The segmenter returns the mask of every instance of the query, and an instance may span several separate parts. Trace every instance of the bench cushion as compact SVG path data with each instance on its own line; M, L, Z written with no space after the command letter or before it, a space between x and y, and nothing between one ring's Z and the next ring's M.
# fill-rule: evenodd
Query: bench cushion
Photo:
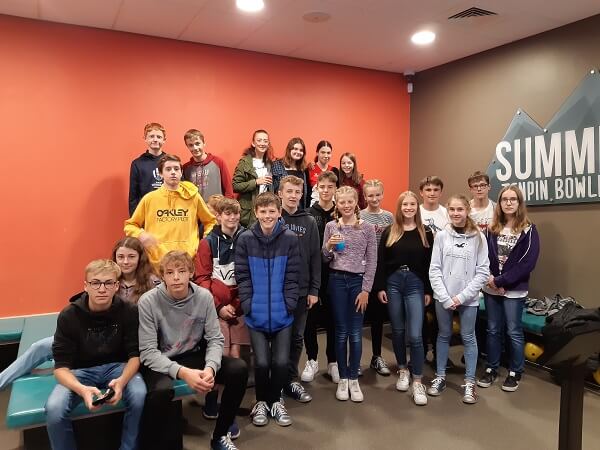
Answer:
M13 384L6 417L6 426L13 429L45 426L45 404L56 383L55 376L43 376L39 377L32 376L16 380ZM99 410L92 413L85 406L82 401L71 413L71 418L79 418L110 413L111 412L124 410L124 405L121 401L114 406L106 405ZM174 380L173 385L175 392L175 398L181 398L195 393L183 380Z
M6 318L0 319L0 343L4 343L17 342L21 337L24 325L24 317L17 317L15 318Z

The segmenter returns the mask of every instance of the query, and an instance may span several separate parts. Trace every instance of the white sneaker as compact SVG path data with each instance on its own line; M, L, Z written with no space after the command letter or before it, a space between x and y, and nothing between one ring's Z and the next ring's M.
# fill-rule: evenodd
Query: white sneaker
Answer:
M341 401L347 401L349 398L349 390L348 386L349 380L347 379L340 379L337 387L336 394L336 398Z
M358 382L358 380L350 380L349 382L350 398L353 402L362 402L364 399L364 397Z
M396 389L399 391L405 392L409 389L410 383L410 372L406 369L401 369L397 371L398 375L398 379L396 383Z
M313 381L315 376L318 372L319 368L318 362L314 360L308 360L305 365L305 367L301 375L301 380L304 382L309 382Z
M427 398L425 386L419 382L412 382L412 391L414 403L419 406L427 405L428 400Z
M328 370L327 368L328 373L331 377L332 381L336 384L340 382L340 378L338 366L337 362L335 363L329 363L328 366Z

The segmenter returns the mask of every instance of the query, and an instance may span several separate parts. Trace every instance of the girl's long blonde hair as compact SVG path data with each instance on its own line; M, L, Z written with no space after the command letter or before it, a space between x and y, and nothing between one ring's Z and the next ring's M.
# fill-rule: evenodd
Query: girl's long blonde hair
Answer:
M341 228L341 225L338 220L341 216L338 210L337 204L339 204L338 199L341 195L351 194L354 198L356 203L355 210L355 215L357 220L354 226L356 228L360 228L360 209L358 205L358 195L357 191L353 188L349 186L342 186L336 190L335 194L336 206L332 215L336 221L338 228Z
M426 236L426 231L423 225L421 217L418 199L415 193L411 191L405 191L399 195L397 202L396 210L394 218L394 221L390 227L390 232L385 243L386 247L390 247L399 240L401 239L404 233L404 217L402 213L402 204L407 197L414 197L416 204L415 222L417 230L421 238L422 243L424 247L429 248L430 246Z
M517 185L508 185L501 189L498 197L498 201L495 207L492 223L489 229L491 233L499 235L507 223L507 218L501 207L501 200L504 193L510 190L514 192L518 200L518 206L513 223L512 233L519 234L525 229L532 224L528 217L527 210L522 192Z

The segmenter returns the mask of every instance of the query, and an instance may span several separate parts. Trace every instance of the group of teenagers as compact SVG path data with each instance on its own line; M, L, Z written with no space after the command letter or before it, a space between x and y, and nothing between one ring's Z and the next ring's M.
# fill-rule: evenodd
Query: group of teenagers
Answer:
M143 129L147 150L131 164L129 205L131 217L124 222L125 237L115 244L110 260L94 260L85 268L84 291L74 296L59 315L55 336L37 342L0 375L0 389L53 357L57 384L46 404L47 427L52 449L76 449L69 413L82 401L89 410L100 408L93 402L110 388L112 397L106 403L126 405L120 449L182 449L182 425L180 403L174 401L173 379L180 379L204 397L203 416L216 421L210 448L232 450L240 433L235 417L246 390L248 371L240 347L251 345L256 399L251 415L253 425L266 426L271 419L281 427L293 424L283 396L305 403L313 399L305 386L319 373L317 327L326 328L327 374L336 385L335 396L341 401L363 402L364 396L359 384L364 316L369 311L373 349L371 367L384 377L392 374L381 354L382 326L387 314L391 323L393 348L397 365L396 390L410 392L415 405L427 405L428 396L438 396L444 391L453 318L459 315L465 370L462 401L477 403L476 385L490 388L498 375L506 335L509 364L502 390L516 391L524 369L524 340L521 317L529 280L539 254L539 235L527 215L523 195L516 185L501 188L497 203L489 199L489 176L477 171L467 180L472 196L452 195L442 207L443 180L432 175L421 180L418 195L408 190L399 195L394 213L381 209L384 190L380 180L364 180L353 154L343 153L338 170L330 165L333 149L329 141L319 141L314 162L308 162L303 139L291 138L281 159L274 159L267 131L257 129L231 177L224 160L207 152L203 133L190 129L183 138L192 158L183 165L179 157L162 151L167 134L160 124L150 123ZM487 311L486 368L476 380L478 349L475 328L481 290ZM430 343L436 375L426 388L422 375ZM298 367L304 345L308 358L302 373Z

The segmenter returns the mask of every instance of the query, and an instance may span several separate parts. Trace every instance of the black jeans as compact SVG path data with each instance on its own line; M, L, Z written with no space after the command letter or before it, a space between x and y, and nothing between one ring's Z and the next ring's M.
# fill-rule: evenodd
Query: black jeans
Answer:
M436 344L438 333L438 324L436 312L435 308L435 304L436 300L432 298L431 303L425 307L425 314L423 322L422 334L425 358L426 358L428 350L428 346L431 341L434 358L433 360L435 363L435 357L437 353L436 348ZM429 321L427 316L429 312L433 320Z
M366 318L370 323L372 347L372 356L381 356L382 350L383 325L388 316L387 310L387 306L383 304L378 300L376 292L372 291L369 295L369 298L366 313Z
M156 372L142 365L141 372L147 386L148 391L145 404L141 438L142 443L141 448L145 450L162 450L166 449L175 450L182 448L182 437L180 407L180 402L172 402L174 391L172 387L172 380L168 375ZM215 384L224 385L218 417L213 434L216 438L226 435L235 418L238 409L241 403L246 389L248 374L246 363L241 359L232 358L223 356L220 370L216 373ZM201 369L205 368L205 350L195 351L171 359L188 368Z
M308 310L307 303L307 296L300 296L298 300L297 306L294 312L294 321L292 325L292 332L290 346L289 365L288 382L296 381L299 377L298 372L298 366L302 352L304 340L304 336L307 319Z
M311 308L308 312L304 336L304 340L307 356L309 360L317 360L318 356L318 347L317 330L320 325L326 330L326 354L328 363L333 363L337 362L335 351L335 332L333 323L331 307L325 289L320 292L319 297L320 301Z
M256 401L265 401L269 405L279 401L281 397L281 391L288 380L290 346L292 330L292 325L271 334L249 328L250 335L254 356Z

